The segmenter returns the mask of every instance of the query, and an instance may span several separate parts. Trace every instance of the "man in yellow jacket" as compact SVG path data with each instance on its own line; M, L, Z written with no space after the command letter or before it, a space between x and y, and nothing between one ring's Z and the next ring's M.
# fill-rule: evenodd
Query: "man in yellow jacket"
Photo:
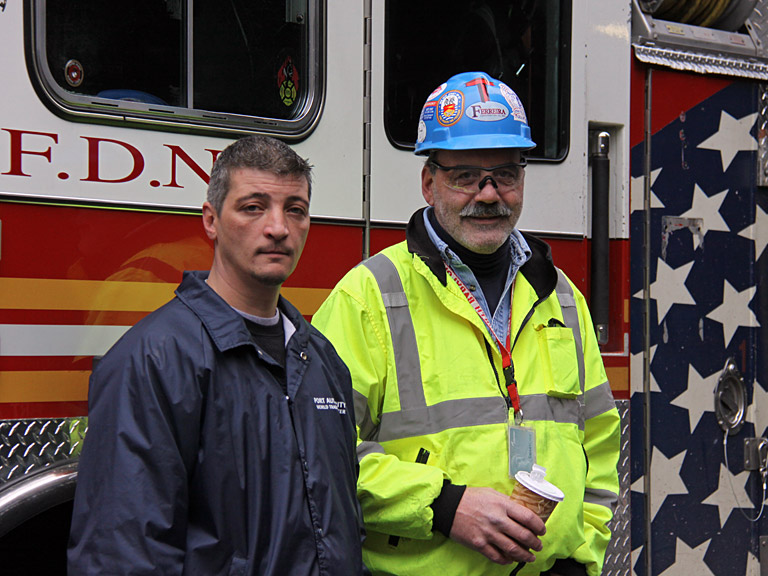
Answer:
M520 153L533 147L523 106L510 87L478 71L454 76L428 96L420 117L416 154L428 155L421 175L422 193L429 207L414 213L406 229L406 241L386 249L346 274L314 316L313 323L330 339L351 371L355 395L360 469L358 492L368 533L363 560L375 575L421 576L600 575L610 534L608 526L618 495L619 418L599 352L590 315L583 296L553 263L546 243L515 228L522 208L525 160ZM530 470L535 463L546 468L546 478L565 494L546 524L532 512L510 500L517 472Z

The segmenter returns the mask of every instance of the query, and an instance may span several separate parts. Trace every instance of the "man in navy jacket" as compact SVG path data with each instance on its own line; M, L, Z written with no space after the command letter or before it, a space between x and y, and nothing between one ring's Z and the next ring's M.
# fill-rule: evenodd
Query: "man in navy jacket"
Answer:
M330 345L280 293L280 287L295 268L308 234L311 167L285 144L271 138L254 136L236 141L221 153L214 167L203 212L204 229L215 245L211 272L186 272L173 300L137 324L99 362L91 378L89 394L89 429L80 462L68 558L71 576L124 574L306 576L361 574L362 521L355 493L357 471L355 422L349 372Z

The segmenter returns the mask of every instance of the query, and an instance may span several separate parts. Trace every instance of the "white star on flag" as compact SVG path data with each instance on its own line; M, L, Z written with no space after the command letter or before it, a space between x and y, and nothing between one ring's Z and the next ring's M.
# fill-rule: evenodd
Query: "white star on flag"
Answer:
M723 110L721 113L718 131L697 146L700 148L720 151L723 173L727 170L736 154L740 151L751 151L756 149L757 142L750 132L757 118L757 113L749 114L740 119L736 119Z
M693 261L682 265L675 269L668 266L664 260L658 259L656 279L650 286L651 297L656 299L657 307L657 317L660 325L673 304L680 304L695 305L696 303L685 285L685 281L694 262Z
M721 323L723 327L724 341L727 347L736 330L741 326L752 327L758 324L756 317L749 304L753 297L756 290L755 286L737 292L727 279L724 282L724 292L722 304L710 312L706 317Z
M678 537L675 547L675 563L658 575L661 576L689 576L692 574L699 576L715 575L704 562L704 556L707 552L711 540L706 540L694 548L692 548Z
M643 361L643 354L641 351L640 353L632 354L630 360L630 373L634 375L642 375L644 370ZM631 388L631 393L643 393L643 380L641 376L634 378L632 378L633 384ZM661 390L651 370L650 377L650 392L661 392ZM650 347L650 363L652 364L654 355L658 345L654 345Z
M651 467L651 515L653 520L668 495L687 495L688 491L680 477L680 470L687 451L682 452L671 458L666 458L662 452L654 446L652 454ZM644 492L643 475L631 485L631 490L642 494Z
M765 430L766 424L765 417L768 412L764 411L768 408L768 392L761 385L757 379L753 382L753 396L751 404L747 407L746 417L747 421L755 424L755 431L757 435L761 435Z
M688 386L685 391L676 397L670 404L684 408L688 410L689 428L691 434L705 412L714 412L714 406L712 398L712 393L721 373L716 372L705 378L696 370L692 364L689 364L688 376L687 380Z
M639 576L635 569L635 567L640 556L644 551L644 546L639 546L632 550L630 554L632 569L632 576Z
M700 576L715 575L705 563L704 558L711 540L707 540L695 548L691 548L681 539L677 537L676 542L675 562L661 573L659 576L689 576L693 575Z
M721 528L724 526L730 514L737 508L752 509L753 505L744 487L750 475L751 471L744 471L736 475L732 474L721 462L718 484L718 488L703 501L702 504L717 505L720 519ZM751 517L755 517L757 513L755 511Z
M745 576L760 576L761 572L759 559L749 550L747 557L747 568Z
M761 208L760 205L756 205L755 222L740 232L739 236L755 241L755 260L759 259L768 243L768 213Z
M644 209L644 176L631 178L630 187L630 212ZM663 168L659 168L651 172L651 208L661 208L665 207L659 198L653 191L653 186Z
M680 215L681 218L700 218L703 220L702 237L709 231L722 231L726 232L731 231L723 219L719 211L721 205L727 194L728 190L725 190L710 197L708 197L700 187L696 183L694 190L691 209ZM698 236L694 233L693 235L694 249L698 249L699 243Z

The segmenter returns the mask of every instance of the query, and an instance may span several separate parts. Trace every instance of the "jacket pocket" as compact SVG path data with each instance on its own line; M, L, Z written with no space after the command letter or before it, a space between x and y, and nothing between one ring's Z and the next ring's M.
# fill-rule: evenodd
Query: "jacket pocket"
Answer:
M567 399L576 398L581 393L576 354L576 343L571 329L566 327L540 325L536 327L538 348L541 360L539 373L545 393L549 396Z
M228 576L246 576L247 562L248 561L244 558L234 556L232 560L228 574Z

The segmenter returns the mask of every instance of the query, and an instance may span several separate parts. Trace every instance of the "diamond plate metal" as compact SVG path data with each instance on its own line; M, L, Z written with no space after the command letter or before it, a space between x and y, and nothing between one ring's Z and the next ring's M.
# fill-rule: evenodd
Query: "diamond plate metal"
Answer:
M13 420L0 421L0 485L58 461L67 460L79 455L87 424L87 418L66 418L60 419Z
M761 62L753 61L721 55L703 54L682 49L661 48L652 46L634 45L635 55L642 62L669 67L677 70L690 71L705 74L716 74L763 80L768 80L768 64Z
M704 28L676 21L656 20L652 15L659 3L651 1L632 0L633 11L632 15L633 45L635 55L641 62L705 74L715 74L763 80L768 80L768 0L757 0L751 13L744 23L746 35L738 24L733 29L739 28L738 33L711 27Z
M757 186L768 187L768 85L764 84L760 84L759 89L759 106L757 124L758 155L757 164Z
M619 481L620 487L618 504L614 517L609 525L612 532L612 538L607 551L602 576L631 576L631 545L630 538L631 534L630 493L631 488L629 416L629 400L615 402L621 418L621 447L618 465Z
M748 33L755 43L757 50L757 55L764 58L768 55L768 45L766 45L766 39L768 39L768 0L758 0L751 14L744 24Z

